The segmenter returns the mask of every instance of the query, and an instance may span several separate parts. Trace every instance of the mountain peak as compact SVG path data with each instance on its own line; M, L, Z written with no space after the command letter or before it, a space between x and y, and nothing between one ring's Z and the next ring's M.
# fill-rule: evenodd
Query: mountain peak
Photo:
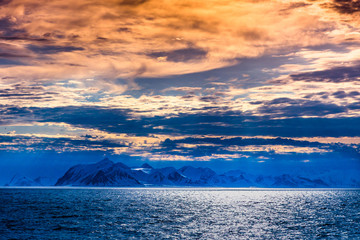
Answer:
M112 165L115 163L110 160L108 159L110 158L104 158L104 159L94 164L97 166L103 166Z
M132 175L130 168L124 164L119 162L115 163L111 161L107 158L106 158L101 161L94 164L89 164L79 165L72 167L65 173L63 177L59 178L55 185L58 186L70 185L71 186L110 186L114 187L125 186L137 186L142 185Z
M97 163L113 163L110 159L106 157L107 158L105 158L102 160Z
M32 179L25 176L19 175L20 174L15 174L11 180L8 184L5 185L10 186L38 186L39 184L37 183Z
M153 167L147 163L145 163L141 165L141 168L146 168L153 169Z

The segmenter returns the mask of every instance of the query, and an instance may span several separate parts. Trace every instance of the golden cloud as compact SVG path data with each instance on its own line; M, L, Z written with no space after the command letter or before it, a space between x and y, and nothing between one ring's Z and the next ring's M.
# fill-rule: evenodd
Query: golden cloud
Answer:
M32 81L53 81L65 79L83 79L92 78L107 82L111 85L117 85L115 79L120 78L126 79L131 83L129 87L137 87L132 81L138 77L160 77L205 71L234 64L241 58L257 57L267 53L304 46L316 45L331 41L327 30L338 26L333 19L327 20L322 17L321 8L310 4L301 4L291 1L244 1L214 0L206 1L190 0L186 1L172 0L125 1L113 0L108 1L90 0L68 1L44 1L14 0L0 9L0 16L5 25L0 40L1 44L12 44L11 48L24 53L27 57L19 56L15 59L24 64L4 66L0 71L3 83L14 82L19 80ZM120 88L120 92L126 89Z

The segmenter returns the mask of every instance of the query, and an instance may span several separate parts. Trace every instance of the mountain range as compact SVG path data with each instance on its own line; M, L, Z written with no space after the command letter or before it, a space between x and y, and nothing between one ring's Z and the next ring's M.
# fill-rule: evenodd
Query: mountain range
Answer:
M247 173L241 170L233 170L220 174L217 173L210 168L187 166L177 169L173 167L155 168L146 163L138 167L130 167L120 162L115 163L106 158L99 162L91 164L81 164L71 167L61 178L57 179L46 177L38 177L34 179L17 174L4 186L81 186L104 187L208 187L253 187L276 188L328 188L332 187L345 188L360 188L360 175L356 172L351 174L338 172L324 172L316 174L291 174L287 173L277 175L265 174L255 174Z
M259 187L310 188L345 187L360 187L360 181L359 177L352 177L342 178L330 173L324 173L314 177L296 175L284 174L274 176L270 175L260 175L248 174L239 170L233 170L222 174L218 174L209 168L187 166L177 169L173 167L168 167L155 169L150 165L146 163L139 167L130 167L120 162L115 163L107 158L94 164L82 164L71 167L62 177L57 180L55 186L84 186L107 187L128 187L165 186L182 187L186 186L191 187Z

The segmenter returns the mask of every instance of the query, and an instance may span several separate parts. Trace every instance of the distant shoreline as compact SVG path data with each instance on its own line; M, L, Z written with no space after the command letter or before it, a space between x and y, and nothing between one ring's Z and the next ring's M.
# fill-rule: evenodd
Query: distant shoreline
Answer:
M360 191L360 188L330 188L332 187L326 188L275 188L241 187L168 187L170 186L162 187L94 187L88 186L90 187L84 186L0 186L0 189L47 189L56 190L54 189L63 190L69 189L74 190L106 190L106 189L110 190L114 190L118 189L123 190L187 190L192 191L190 190L207 191L209 190L214 191L342 191L340 190L347 191Z

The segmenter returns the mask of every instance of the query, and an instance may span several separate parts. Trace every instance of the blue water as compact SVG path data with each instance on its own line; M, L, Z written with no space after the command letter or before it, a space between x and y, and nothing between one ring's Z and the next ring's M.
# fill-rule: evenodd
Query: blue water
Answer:
M205 189L0 189L0 239L360 239L360 190L273 190Z

